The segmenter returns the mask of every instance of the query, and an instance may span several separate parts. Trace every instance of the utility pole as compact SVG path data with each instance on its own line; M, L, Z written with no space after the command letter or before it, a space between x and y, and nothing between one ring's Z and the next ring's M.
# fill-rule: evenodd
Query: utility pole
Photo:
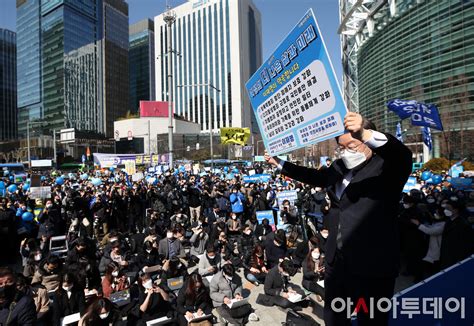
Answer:
M173 104L172 102L173 96L172 79L173 81L172 58L172 35L171 37L172 29L172 25L176 19L176 14L167 3L167 9L165 13L163 18L168 27L167 41L168 47L167 51L168 63L168 72L167 76L168 80L168 112L169 116L168 123L168 131L169 153L169 164L171 169L173 166Z

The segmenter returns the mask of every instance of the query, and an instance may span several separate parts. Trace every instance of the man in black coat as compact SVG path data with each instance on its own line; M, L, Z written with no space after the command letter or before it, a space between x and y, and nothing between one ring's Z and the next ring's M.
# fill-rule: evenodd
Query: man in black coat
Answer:
M328 214L329 235L326 247L326 273L325 284L326 296L324 312L325 325L350 325L350 321L347 317L347 311L335 312L331 307L332 300L341 298L346 302L350 298L353 310L361 297L369 308L370 298L377 302L379 298L391 298L394 291L394 284L399 268L399 241L397 221L397 214L401 192L412 169L412 155L409 149L392 136L375 131L375 126L357 113L348 112L344 120L344 126L348 133L337 137L339 158L328 169L316 170L298 166L266 155L267 162L279 166L283 174L302 182L312 185L326 188L331 201L331 208ZM389 315L375 310L373 319L361 309L358 315L358 325L387 325Z
M25 294L17 290L16 285L16 279L13 272L10 268L0 267L0 325L16 325L33 326L36 321L36 309L35 304L31 296Z

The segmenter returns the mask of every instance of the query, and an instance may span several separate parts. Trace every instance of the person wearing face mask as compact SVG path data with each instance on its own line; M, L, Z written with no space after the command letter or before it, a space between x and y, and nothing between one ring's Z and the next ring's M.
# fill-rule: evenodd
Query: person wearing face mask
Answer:
M245 257L243 265L245 270L244 273L248 281L252 283L257 286L261 283L263 283L268 272L266 266L263 247L257 243L253 250L249 251L249 254Z
M375 299L393 296L395 279L398 274L399 264L399 250L398 227L396 221L400 196L407 179L412 169L412 153L406 146L391 135L376 131L375 125L357 113L348 112L343 120L346 133L336 138L338 145L337 158L328 169L318 170L298 166L266 154L265 158L267 162L279 168L282 174L304 183L325 188L331 201L331 209L326 217L330 230L326 250L326 273L325 284L326 296L324 312L324 320L327 325L344 324L348 319L345 312L336 312L331 307L331 301L335 298L351 298L356 301L360 291ZM388 314L376 311L372 322L382 326L387 324ZM358 314L358 322L362 325L370 318L367 314Z
M51 255L46 258L46 260L40 263L34 275L31 283L32 285L39 284L43 286L49 291L54 291L60 287L62 268L62 264L60 260L57 256Z
M85 308L85 299L84 290L76 286L76 282L75 277L72 273L67 273L61 276L61 286L54 292L52 309L53 315L52 321L54 326L58 326L61 325L61 319L67 316L78 312L83 315Z
M227 233L230 239L238 236L241 234L241 226L242 226L240 218L239 218L237 213L232 212L230 218L226 223L228 232Z
M38 286L30 286L29 281L22 274L16 274L16 286L18 291L25 295L32 297L34 301L36 314L36 326L51 325L51 316L50 311L51 302L47 291L44 287Z
M221 270L221 256L218 252L217 253L213 244L208 244L206 248L205 254L201 256L198 265L198 272L201 276L205 277L214 275ZM205 278L205 283L207 280Z
M113 325L118 319L118 315L111 301L106 298L95 298L89 305L87 309L77 325L80 326L106 326Z
M186 255L184 249L180 240L176 238L176 234L177 230L174 228L169 228L166 234L166 238L159 241L159 255L163 258L168 260L176 256L183 259Z
M422 259L425 255L428 248L428 237L418 229L417 225L416 225L410 221L415 220L422 224L429 220L427 212L423 212L418 206L418 201L407 193L403 198L403 208L399 216L399 222L401 246L401 250L406 260L406 270L401 273L404 275L411 275L415 277L415 281L421 280L422 274Z
M155 247L151 241L145 241L142 251L139 253L135 259L135 264L140 268L146 269L153 266L153 269L157 270L161 269L161 261L160 257L158 253L158 249Z
M258 317L254 314L252 314L252 309L249 303L234 311L226 305L230 304L232 299L240 300L243 299L242 292L242 280L235 272L235 267L231 264L224 264L222 270L213 277L210 283L210 295L214 306L220 317L226 320L229 324L236 325L244 325L249 319L254 320L258 320Z
M106 271L101 284L103 296L106 298L110 298L110 295L113 293L124 290L128 288L128 279L122 279L120 276L120 268L117 263L111 262L107 267Z
M188 324L188 319L193 319L195 313L197 317L202 316L211 315L213 306L212 305L212 301L210 297L209 289L204 284L202 277L196 273L192 273L178 293L177 302L178 322L180 326L187 326ZM206 320L199 323L200 326L211 326L212 324L210 320ZM212 315L208 317L212 320ZM189 325L194 325L191 322Z
M305 292L295 286L290 285L289 281L291 276L295 275L296 269L293 264L289 259L284 259L271 269L269 271L265 279L264 290L265 295L272 297L272 301L274 305L277 305L283 308L290 308L294 310L301 310L301 306L291 302L287 299L292 295L299 294L303 296Z
M457 201L448 201L444 208L444 214L446 217L446 223L442 235L440 254L440 268L443 269L448 267L466 258L474 252L474 232L473 230L467 221L462 215L465 208L461 202Z
M140 321L136 324L145 326L147 321L166 316L170 316L173 314L173 310L170 304L170 296L163 288L163 282L156 286L148 273L142 273L138 279L139 290L138 299L138 303L140 315Z
M111 247L110 251L105 250L104 254L101 258L99 265L99 272L103 274L104 274L109 263L113 261L120 265L123 268L129 266L129 263L125 256L122 254L120 241L116 240L111 243Z
M305 261L308 255L308 253L316 247L320 248L320 242L318 238L316 237L312 237L307 241L302 241L297 244L296 248L291 254L292 261L294 265L298 268L299 268L303 265L303 261Z
M240 190L240 185L236 184L232 189L232 191L229 197L229 198L231 205L231 212L237 214L235 215L239 215L243 213L244 209L245 198L241 191Z
M54 204L52 200L47 200L44 208L38 216L38 221L42 224L48 224L52 225L52 229L53 235L60 235L65 233L66 229L66 225L65 221L61 216L61 212L58 205Z
M190 239L191 248L190 249L190 263L192 262L196 265L199 261L199 257L205 253L206 247L209 242L209 236L207 232L207 228L205 228L202 224L192 229L193 233Z
M324 255L318 246L314 246L311 251L309 251L307 256L302 266L303 268L303 275L302 286L307 290L316 294L317 301L321 302L320 301L324 300L324 289L318 282L324 279Z
M266 218L262 220L262 223L257 225L256 228L255 232L255 236L260 242L264 242L268 234L269 234L273 231L268 219Z
M270 269L276 266L280 261L280 259L287 257L286 235L284 231L280 229L275 232L277 233L272 233L271 236L267 237L264 247L265 251L265 256L267 261L267 265Z
M25 291L18 290L16 277L13 271L7 267L0 267L0 325L24 325L31 326L36 325L36 307L31 295Z
M412 223L417 226L420 231L429 236L429 243L428 250L425 256L422 260L422 279L426 278L438 272L439 268L440 251L442 240L442 235L445 225L444 216L441 208L438 208L434 213L430 224L426 223L422 224L418 220L414 219L411 220Z
M39 248L35 248L30 251L29 252L29 256L23 268L23 276L27 277L28 278L32 278L34 275L40 264L43 259L43 255L40 249Z

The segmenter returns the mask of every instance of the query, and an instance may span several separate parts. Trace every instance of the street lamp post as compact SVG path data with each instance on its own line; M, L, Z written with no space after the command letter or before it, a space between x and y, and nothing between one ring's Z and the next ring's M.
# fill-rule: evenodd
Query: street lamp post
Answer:
M172 59L171 55L173 51L172 46L172 39L171 35L172 31L172 25L176 19L176 12L172 11L170 6L167 5L167 10L164 14L163 18L168 27L168 32L167 36L168 48L167 50L168 60L168 116L169 114L168 121L168 131L169 153L169 160L170 168L174 167L173 166L173 107L172 102L173 94L172 79L173 81Z
M42 121L32 122L28 120L27 123L27 146L28 164L30 169L31 167L31 157L30 140L30 126L33 125L41 125L45 122Z
M214 85L210 83L207 83L203 84L199 84L181 85L177 85L177 87L200 87L205 86L203 87L208 87L208 91L210 94L210 90L211 88L214 90L218 92L221 92L221 90L214 86ZM213 168L213 133L212 122L211 120L210 127L210 146L211 166L211 171ZM209 113L209 117L212 117L211 113L210 115ZM209 110L211 109L209 106Z

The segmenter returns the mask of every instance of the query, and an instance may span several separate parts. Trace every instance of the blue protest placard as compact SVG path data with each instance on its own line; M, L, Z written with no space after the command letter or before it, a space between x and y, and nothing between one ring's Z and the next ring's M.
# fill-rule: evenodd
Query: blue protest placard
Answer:
M403 189L403 192L406 193L411 192L409 191L416 188L417 181L417 178L415 177L409 177Z
M452 178L450 182L452 187L458 190L467 190L472 189L473 180L470 178L462 178L458 177L456 178Z
M255 175L248 176L244 176L243 179L244 183L262 183L269 182L271 178L271 175L269 174L253 174Z
M263 211L256 211L256 216L259 224L262 224L263 219L265 219L265 218L269 220L269 224L271 225L275 225L273 211L271 210L267 210Z
M312 10L310 9L271 55L245 85L257 120L266 149L271 156L295 150L339 135L344 132L343 120L347 111L321 34Z
M279 192L276 194L278 206L282 206L283 201L288 199L291 205L295 205L295 203L297 199L297 191L295 190L286 190L288 191L283 191Z

